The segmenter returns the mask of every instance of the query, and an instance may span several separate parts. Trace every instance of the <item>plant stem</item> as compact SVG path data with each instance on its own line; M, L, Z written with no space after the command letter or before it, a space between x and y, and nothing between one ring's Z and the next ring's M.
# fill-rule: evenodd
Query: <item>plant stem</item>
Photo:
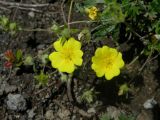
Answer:
M70 25L69 22L70 24L71 15L72 11L73 3L74 0L71 0L69 11L68 16L68 22L67 20L68 24L68 29L70 29Z
M64 11L63 7L64 5L65 0L63 0L62 4L61 5L61 10L63 18L64 23L67 24L67 23Z
M68 77L67 84L67 92L68 98L70 102L73 102L72 92L71 88L72 78L73 75L71 73Z

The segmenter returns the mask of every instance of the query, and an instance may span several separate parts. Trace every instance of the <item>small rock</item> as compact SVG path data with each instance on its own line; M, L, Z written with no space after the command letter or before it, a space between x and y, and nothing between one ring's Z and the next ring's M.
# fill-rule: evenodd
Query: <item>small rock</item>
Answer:
M22 111L26 110L27 106L26 108L26 101L22 95L20 94L14 94L16 95L12 94L9 94L8 96L7 105L8 109L16 111Z
M45 48L45 44L41 44L37 46L38 51L39 50L43 50Z
M32 18L34 18L35 15L33 11L32 11L28 13L28 17L29 16Z
M49 120L53 120L54 119L53 110L48 110L47 112L46 110L45 117L46 119Z
M89 113L96 113L96 112L95 108L90 108L86 111Z
M68 118L69 114L70 116L70 111L65 109L61 109L63 110L59 109L58 113L57 113L59 117L63 120L67 118Z
M144 104L143 105L144 108L147 109L152 109L157 103L158 102L153 99L155 98L151 98L151 99L146 100Z
M5 80L2 84L1 82L0 89L0 96L3 95L4 92L7 94L11 92L13 92L17 90L17 87L13 85L9 85Z
M30 119L33 119L35 115L34 110L36 109L32 109L27 111L28 115L29 120Z

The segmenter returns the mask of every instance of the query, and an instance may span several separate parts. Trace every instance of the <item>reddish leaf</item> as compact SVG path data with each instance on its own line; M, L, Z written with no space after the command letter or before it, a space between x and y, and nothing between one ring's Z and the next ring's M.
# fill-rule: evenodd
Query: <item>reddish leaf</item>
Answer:
M12 66L12 62L8 61L7 61L4 63L4 67L7 68L11 68Z
M12 63L15 61L15 57L12 51L13 50L7 50L4 54L7 60Z

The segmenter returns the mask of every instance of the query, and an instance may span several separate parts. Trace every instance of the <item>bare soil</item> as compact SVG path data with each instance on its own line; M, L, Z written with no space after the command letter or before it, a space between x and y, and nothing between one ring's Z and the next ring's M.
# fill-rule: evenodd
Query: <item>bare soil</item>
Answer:
M30 119L37 120L42 120L47 119L47 114L50 115L49 119L58 120L95 120L111 106L124 111L129 114L131 113L137 116L137 120L160 120L160 110L159 106L160 102L160 57L149 62L145 66L143 70L139 73L139 70L147 58L145 55L126 69L122 70L121 75L108 82L103 78L97 78L90 67L91 61L87 59L93 55L95 50L94 46L100 46L104 44L112 47L115 45L107 39L100 44L94 43L85 45L81 48L85 51L84 59L85 69L79 68L80 70L75 74L72 87L74 99L76 102L71 103L68 98L67 93L67 88L66 84L60 82L60 74L50 67L47 68L47 72L50 73L55 72L53 76L49 81L49 87L38 87L34 77L35 74L31 66L24 66L17 70L5 69L3 65L5 61L3 54L5 51L10 49L14 51L21 49L24 55L29 54L33 56L36 56L38 52L45 49L53 43L57 39L56 35L47 31L33 31L32 29L42 28L43 29L48 29L54 21L62 25L64 24L61 8L62 0L53 1L55 0L34 0L30 1L26 0L6 0L7 3L14 2L22 4L48 4L47 6L39 7L34 7L34 9L29 9L30 7L19 6L15 5L15 6L9 4L5 5L0 3L0 15L7 15L12 21L16 21L19 25L28 30L29 31L21 31L16 34L16 36L12 36L0 30L0 86L8 84L8 85L17 88L7 91L0 95L0 120L26 120ZM121 40L121 45L120 50L122 51L126 66L134 57L140 53L142 45L136 45L140 43L131 42L126 44ZM21 94L26 99L27 105L27 109L23 111L16 111L8 109L7 104L7 98L8 94ZM91 88L95 85L95 91L98 92L96 100L92 104L84 103L79 103L79 97L83 89L87 88ZM128 83L129 81L133 88L133 90L128 95L118 96L118 86L123 83ZM157 105L152 109L146 109L142 106L146 101L146 100L153 98L157 101ZM82 20L86 17L74 11L71 18L72 21ZM71 27L78 28L90 27L93 25L84 24L72 25ZM67 16L69 6L69 2L64 2L64 14ZM89 110L95 111L92 117L89 117L83 112ZM137 48L138 52L135 56L133 51ZM37 69L41 69L41 67L38 63ZM83 110L82 114L80 110ZM51 50L47 52L53 51Z

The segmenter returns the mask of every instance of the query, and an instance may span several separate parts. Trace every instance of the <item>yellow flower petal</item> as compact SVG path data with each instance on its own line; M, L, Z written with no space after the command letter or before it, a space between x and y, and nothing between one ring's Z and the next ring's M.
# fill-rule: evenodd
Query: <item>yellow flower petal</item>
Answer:
M68 46L69 47L73 49L78 49L76 50L81 49L81 43L73 38L72 36L71 39L70 37L67 44Z
M91 67L96 73L97 77L101 77L104 76L105 72L105 68L104 67L100 67L95 64L92 64Z
M58 68L63 61L62 56L59 52L53 52L49 55L49 59L52 63L52 67L54 68Z
M97 14L98 10L95 6L91 6L93 7L87 8L85 10L88 14L88 15L91 20L95 20L97 18Z
M105 74L105 78L108 80L110 80L114 77L119 75L120 73L120 72L119 68L115 67L113 67L111 68L107 70L106 70Z
M61 39L63 38L58 39L56 42L55 41L53 45L56 51L61 51L62 49L62 43Z
M98 57L102 55L102 49L101 48L97 48L96 53L95 51L95 56L93 57ZM94 59L93 60L94 62Z
M81 66L83 61L82 59L83 53L81 50L75 50L72 56L72 60L75 65Z
M113 48L109 48L108 46L104 46L101 48L97 48L96 53L95 51L95 56L92 57L92 66L91 66L94 71L95 71L97 76L100 77L102 77L104 75L107 80L111 80L114 77L119 75L120 73L120 67L121 69L124 65L124 62L122 58L122 54L115 49Z
M59 69L60 72L64 72L71 73L75 70L75 67L72 61L66 60L64 60L61 64L58 69Z
M83 53L80 49L81 49L81 43L73 38L68 39L70 40L65 41L63 45L62 45L61 41L61 37L59 40L54 43L54 46L57 52L54 52L49 55L49 60L51 61L52 65L53 68L57 68L60 72L64 72L71 73L74 71L76 66L75 65L81 66L83 61L82 59Z
M116 65L120 68L122 68L124 65L124 61L122 59L122 55L119 51L116 61Z

